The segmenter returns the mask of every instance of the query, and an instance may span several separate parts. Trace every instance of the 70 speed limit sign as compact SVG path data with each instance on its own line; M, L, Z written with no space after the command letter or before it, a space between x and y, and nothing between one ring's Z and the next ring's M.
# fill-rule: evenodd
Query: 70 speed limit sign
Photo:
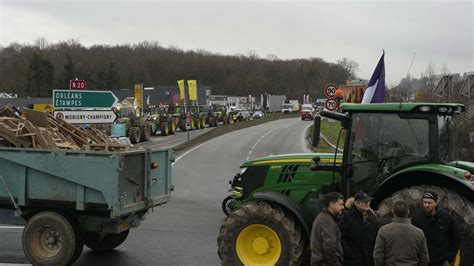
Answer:
M329 98L333 98L335 96L336 92L336 90L339 88L335 85L333 84L329 84L325 87L324 92L324 94Z
M339 106L339 102L335 99L334 98L330 98L326 100L324 104L325 108L329 111L333 111L337 110Z

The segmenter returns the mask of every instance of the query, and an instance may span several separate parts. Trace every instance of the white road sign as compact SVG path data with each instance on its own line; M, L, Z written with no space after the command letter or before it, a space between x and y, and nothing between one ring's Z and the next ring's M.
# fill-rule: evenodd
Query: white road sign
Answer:
M336 109L340 106L339 105L338 101L332 98L330 98L326 100L324 104L326 109L329 111L333 111L338 110Z
M54 117L65 120L67 122L73 124L104 124L113 123L117 117L115 113L111 110L61 110L59 111L54 111Z
M329 98L331 98L335 96L336 92L337 88L338 89L336 85L332 84L328 84L325 88L324 90L324 94Z

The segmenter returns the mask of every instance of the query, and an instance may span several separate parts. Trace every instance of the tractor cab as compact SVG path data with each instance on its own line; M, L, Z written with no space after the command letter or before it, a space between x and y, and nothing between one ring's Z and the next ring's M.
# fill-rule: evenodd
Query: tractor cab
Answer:
M315 121L315 127L313 139L313 146L318 147L321 117L339 120L341 124L340 140L337 146L343 146L343 162L338 170L344 176L341 190L351 196L355 191L362 190L372 192L389 176L405 168L416 165L433 163L448 165L456 161L456 115L464 111L464 106L459 104L388 103L390 104L342 104L339 112L320 111L320 115Z

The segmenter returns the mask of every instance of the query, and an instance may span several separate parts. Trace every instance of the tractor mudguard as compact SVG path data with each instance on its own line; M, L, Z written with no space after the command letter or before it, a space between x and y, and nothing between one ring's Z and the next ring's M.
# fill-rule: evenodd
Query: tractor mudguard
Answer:
M378 186L373 195L374 199L372 203L376 206L386 197L399 190L409 186L422 185L436 185L448 188L459 193L461 195L474 202L474 186L469 181L446 171L440 171L432 168L428 168L414 167L414 169L406 169L394 174L385 180ZM411 177L417 177L415 178L409 178Z
M307 237L310 237L311 231L311 226L312 220L306 217L305 213L301 206L287 196L283 194L272 191L267 192L258 192L253 194L253 198L257 200L261 200L269 202L274 202L280 205L290 211L298 221L304 230Z

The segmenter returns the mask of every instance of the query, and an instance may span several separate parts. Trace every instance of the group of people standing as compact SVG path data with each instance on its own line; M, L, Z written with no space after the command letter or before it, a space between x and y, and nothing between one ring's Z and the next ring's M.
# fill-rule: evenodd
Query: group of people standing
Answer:
M354 202L351 208L344 211L344 198L339 192L331 192L325 195L324 201L325 207L313 222L311 238L311 264L321 266L336 266L340 265L355 266L380 266L417 265L446 266L453 262L460 246L461 236L459 226L451 215L442 210L438 210L438 195L433 191L425 191L422 198L423 210L413 215L410 220L409 205L404 201L396 201L393 208L394 218L391 223L381 226L370 206L372 198L363 192L357 192L354 196Z

